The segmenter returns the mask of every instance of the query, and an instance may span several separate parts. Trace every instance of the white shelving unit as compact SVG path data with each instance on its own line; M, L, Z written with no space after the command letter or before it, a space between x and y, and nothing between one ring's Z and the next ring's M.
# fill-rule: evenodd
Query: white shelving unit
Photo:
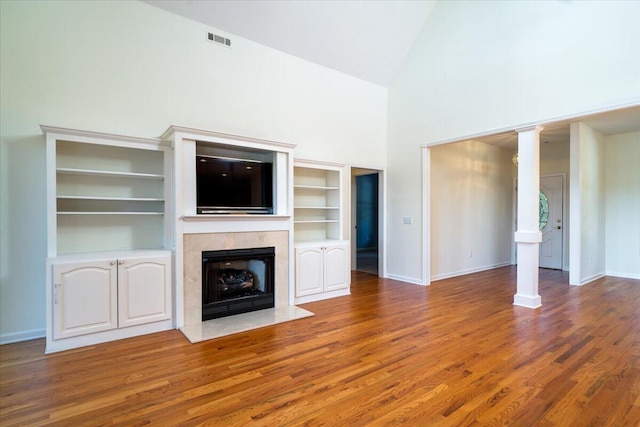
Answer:
M49 256L111 250L143 250L165 248L166 199L165 182L165 148L156 140L130 139L92 133L68 132L51 137L49 149L51 168L49 183L56 182L51 197L55 197L55 218L50 214Z
M349 242L343 239L343 175L344 165L304 160L294 160L294 232L296 273L295 302L302 303L349 294L350 281L349 266Z
M172 328L171 289L172 284L171 217L171 147L159 140L136 138L115 135L42 126L47 145L47 220L48 242L47 275L47 353ZM132 320L122 313L134 313Z
M295 161L294 166L294 238L296 242L304 242L332 240L342 240L342 172L343 166L317 163L306 161Z

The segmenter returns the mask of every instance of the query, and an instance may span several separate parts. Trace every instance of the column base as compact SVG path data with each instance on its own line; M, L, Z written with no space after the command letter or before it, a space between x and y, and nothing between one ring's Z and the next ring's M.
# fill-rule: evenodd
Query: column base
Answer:
M541 307L542 304L540 295L531 296L518 294L514 294L514 300L513 305L515 305L533 309Z

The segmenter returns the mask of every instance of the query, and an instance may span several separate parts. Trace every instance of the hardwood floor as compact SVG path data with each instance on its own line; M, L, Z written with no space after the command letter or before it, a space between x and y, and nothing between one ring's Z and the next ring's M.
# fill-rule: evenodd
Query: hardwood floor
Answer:
M426 288L355 272L351 296L302 305L316 316L192 345L176 330L44 356L44 340L0 346L0 422L1 426L28 425L94 426L107 425L320 426L370 426L405 425L428 426L502 425L529 426L637 426L640 419L640 281L606 277L583 287L568 287L566 273L541 269L542 309L533 310L512 306L516 269L509 267L436 282Z

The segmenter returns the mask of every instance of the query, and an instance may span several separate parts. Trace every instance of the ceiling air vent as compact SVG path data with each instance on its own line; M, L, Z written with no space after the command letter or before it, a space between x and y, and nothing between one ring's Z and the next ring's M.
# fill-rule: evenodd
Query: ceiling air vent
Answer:
M227 47L231 48L231 43L230 39L219 36L209 32L207 36L208 40L214 43Z

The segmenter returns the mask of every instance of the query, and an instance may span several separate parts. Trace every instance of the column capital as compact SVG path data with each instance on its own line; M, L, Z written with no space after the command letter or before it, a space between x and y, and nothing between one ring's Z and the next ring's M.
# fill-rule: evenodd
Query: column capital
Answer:
M541 132L544 128L543 126L539 125L533 125L525 127L515 129L516 132L520 133L534 131Z

